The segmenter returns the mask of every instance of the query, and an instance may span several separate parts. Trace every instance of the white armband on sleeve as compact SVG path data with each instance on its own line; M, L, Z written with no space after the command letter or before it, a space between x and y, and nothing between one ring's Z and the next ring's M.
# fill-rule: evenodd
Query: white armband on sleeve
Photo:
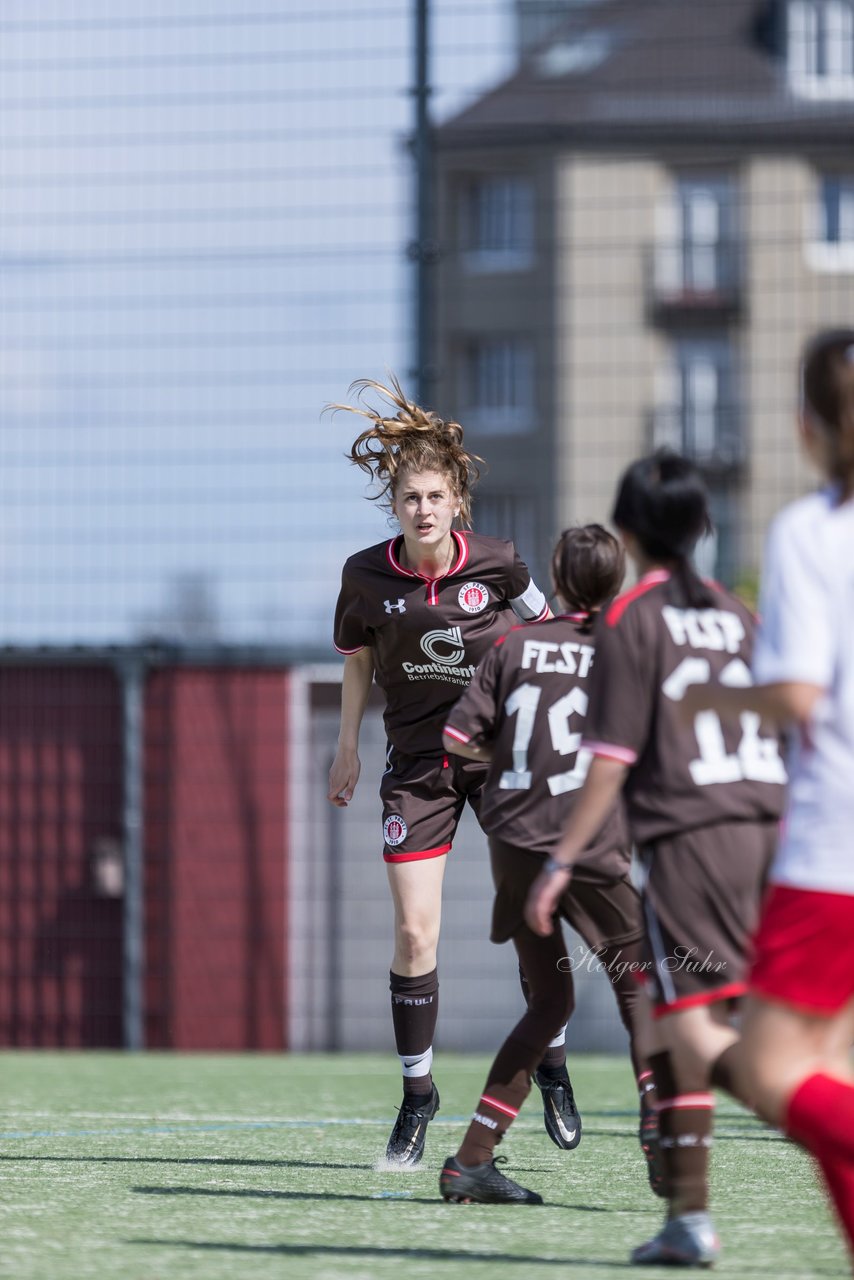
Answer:
M548 609L546 598L532 579L523 594L510 600L511 607L517 616L524 621L538 620L544 616Z

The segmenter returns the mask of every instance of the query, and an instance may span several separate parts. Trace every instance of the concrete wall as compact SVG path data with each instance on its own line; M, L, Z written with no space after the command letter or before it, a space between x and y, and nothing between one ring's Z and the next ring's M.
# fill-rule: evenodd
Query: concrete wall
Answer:
M627 158L567 155L560 161L556 189L558 203L556 277L557 333L555 378L557 383L558 499L559 523L606 521L612 506L616 480L625 466L647 448L646 413L653 403L655 370L661 339L645 322L644 257L655 236L655 209L662 176L654 163Z
M820 181L820 169L801 157L759 157L750 164L745 174L745 203L748 256L749 317L745 343L745 364L749 374L750 473L743 509L745 558L758 567L767 524L779 508L816 484L816 476L799 447L796 434L797 364L805 339L820 328L854 324L854 260L833 262L833 256L816 250L814 228Z

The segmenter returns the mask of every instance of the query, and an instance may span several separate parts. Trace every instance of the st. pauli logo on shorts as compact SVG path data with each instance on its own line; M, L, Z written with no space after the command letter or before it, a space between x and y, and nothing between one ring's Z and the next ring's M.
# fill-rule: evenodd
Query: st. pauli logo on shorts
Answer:
M402 816L398 814L393 814L385 819L383 826L384 842L391 847L396 847L404 841L407 835L408 831L407 825Z
M483 584L476 582L468 582L461 587L458 596L458 601L461 607L468 613L473 614L482 611L489 602L489 594L487 589Z

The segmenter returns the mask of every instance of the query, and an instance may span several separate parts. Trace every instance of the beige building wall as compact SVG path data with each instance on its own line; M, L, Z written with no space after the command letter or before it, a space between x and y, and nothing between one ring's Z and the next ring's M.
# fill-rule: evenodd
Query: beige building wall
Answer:
M671 362L673 345L683 331L674 322L659 328L648 315L648 271L662 207L672 198L675 171L690 168L690 154L670 160L629 156L541 151L530 157L512 152L474 152L447 156L443 220L445 249L457 242L453 193L460 174L527 169L536 183L538 207L537 253L527 272L473 276L452 249L442 261L439 309L441 404L458 409L459 350L468 334L527 332L535 347L539 386L537 423L526 436L491 436L473 429L466 437L491 460L483 491L512 492L541 509L540 560L556 531L573 521L608 520L619 472L650 445L649 418L661 390L661 371ZM774 512L817 482L799 449L795 426L797 358L808 335L821 327L854 323L854 255L842 260L815 243L822 165L797 156L720 157L716 166L737 176L740 207L738 223L744 258L742 315L719 326L731 335L737 355L747 451L744 471L733 485L738 563L745 583L759 570L765 532ZM697 167L713 158L698 152Z
M672 343L682 332L675 326L657 328L647 315L647 265L657 229L656 211L666 203L674 187L671 167L652 159L566 155L559 161L556 182L556 420L558 509L561 520L606 519L621 468L649 447L648 416L656 400L658 371L667 364ZM721 167L738 174L744 263L744 318L728 327L738 355L747 447L746 470L735 488L739 563L746 581L759 569L765 532L776 510L817 483L799 447L795 427L798 356L808 335L822 327L854 323L854 261L836 259L816 246L821 167L799 157L760 157L744 162L722 162Z
M660 357L661 341L645 317L645 274L648 251L655 238L655 214L664 173L655 162L621 157L566 155L559 161L556 185L557 208L556 297L556 417L558 510L561 522L597 520L606 521L612 505L616 481L623 468L648 446L647 414L655 399L655 369Z
M759 567L765 531L775 511L816 484L816 477L800 449L796 436L797 363L806 338L821 327L854 324L854 263L844 264L816 247L821 168L800 157L763 157L752 160L745 172L745 227L748 251L749 325L744 344L744 363L750 437L750 468L742 515L744 523L743 552L746 562Z
M511 494L528 515L525 524L536 530L528 546L523 548L531 566L545 585L553 535L553 419L554 317L553 312L554 212L552 156L546 151L530 153L508 149L449 153L441 159L443 176L439 226L441 247L436 315L438 366L436 402L445 413L457 414L465 429L466 444L488 461L478 487L474 511L475 529L490 501ZM535 249L528 266L512 270L471 270L461 249L461 193L467 180L492 175L523 174L532 184L535 197ZM535 408L524 432L491 431L489 422L472 420L464 402L461 381L466 343L473 338L484 339L505 335L522 335L532 344L536 385ZM513 537L514 531L508 528L490 531Z

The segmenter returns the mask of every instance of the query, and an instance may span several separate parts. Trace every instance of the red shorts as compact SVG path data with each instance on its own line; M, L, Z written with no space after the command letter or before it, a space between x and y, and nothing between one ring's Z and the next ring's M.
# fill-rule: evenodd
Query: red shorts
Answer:
M785 886L772 886L764 905L754 943L754 960L749 979L749 990L760 997L782 1002L817 1016L833 1016L854 997L854 895L807 890Z

